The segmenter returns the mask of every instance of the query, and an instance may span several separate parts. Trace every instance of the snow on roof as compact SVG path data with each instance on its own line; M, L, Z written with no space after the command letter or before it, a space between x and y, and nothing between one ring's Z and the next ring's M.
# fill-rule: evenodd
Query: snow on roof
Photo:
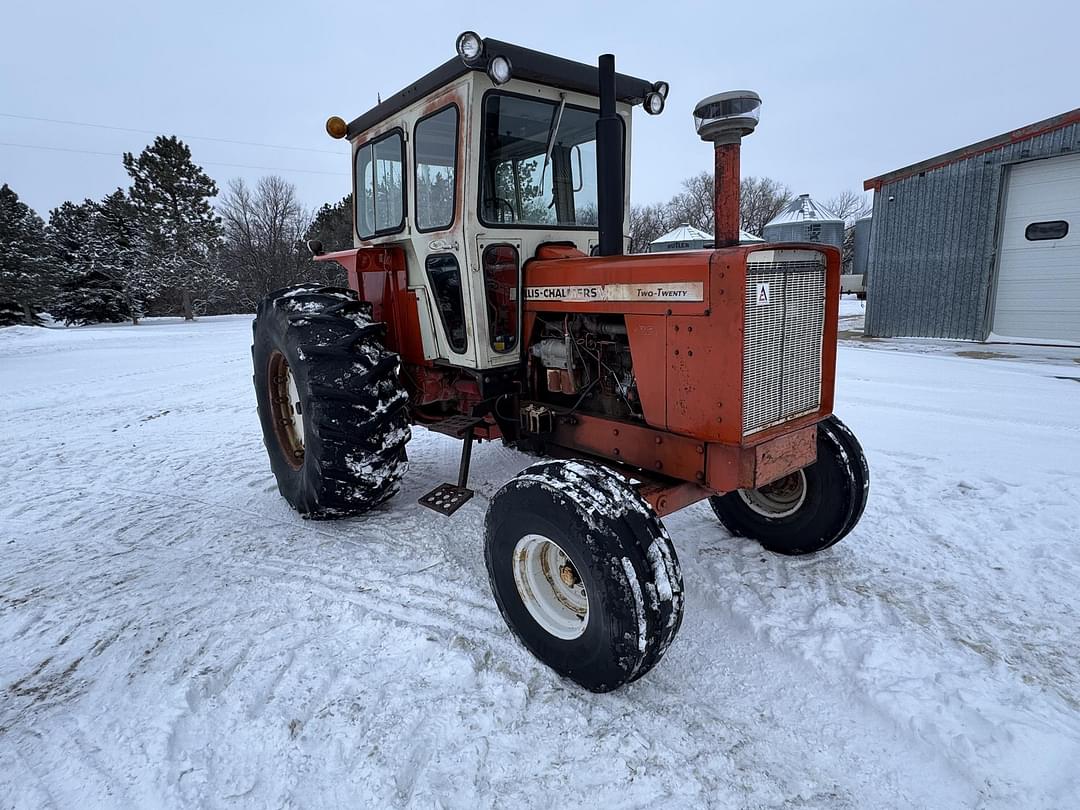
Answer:
M785 207L781 212L766 224L766 226L796 222L814 221L825 222L823 221L841 222L842 220L823 206L812 199L809 194L802 194Z
M675 242L701 241L712 242L714 238L712 234L707 233L687 223L682 223L674 229L653 240L650 244L658 245ZM766 240L740 229L740 242L762 242Z
M659 244L671 242L698 241L711 241L714 236L692 226L688 223L681 223L677 227L665 234L653 240L650 244Z

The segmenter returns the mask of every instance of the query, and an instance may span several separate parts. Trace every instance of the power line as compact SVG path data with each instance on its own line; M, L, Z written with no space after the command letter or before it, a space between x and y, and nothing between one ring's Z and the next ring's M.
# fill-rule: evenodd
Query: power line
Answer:
M263 166L207 161L198 161L198 165L205 165L266 171L274 171L337 176L342 176L344 172L334 172L292 168ZM5 142L0 142L0 147L10 147L27 149L103 156L115 158L119 157L116 153L36 145Z
M85 122L63 120L7 113L0 112L0 116L15 119L56 124L142 134L161 135L160 131L124 127ZM327 154L339 155L342 153L335 151L315 148L269 144L206 136L181 136L186 140L199 140L262 148L299 151Z

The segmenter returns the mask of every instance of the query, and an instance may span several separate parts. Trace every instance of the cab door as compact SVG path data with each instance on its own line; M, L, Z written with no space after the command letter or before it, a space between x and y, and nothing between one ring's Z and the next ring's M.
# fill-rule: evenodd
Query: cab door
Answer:
M414 248L418 262L419 278L411 275L411 279L424 286L416 291L418 296L425 295L434 323L438 357L455 365L477 367L477 341L468 313L474 310L469 275L469 255L464 236L464 168L461 157L466 154L465 141L467 115L464 93L454 88L441 99L436 99L428 106L432 111L420 117L414 125L412 141L414 176Z

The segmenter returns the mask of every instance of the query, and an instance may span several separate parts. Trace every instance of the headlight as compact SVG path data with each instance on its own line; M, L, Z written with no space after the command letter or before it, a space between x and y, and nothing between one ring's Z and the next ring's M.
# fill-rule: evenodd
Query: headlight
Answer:
M652 90L657 93L666 101L669 90L669 84L664 81L657 81L652 86Z
M512 75L512 68L510 60L506 56L498 55L491 59L486 72L494 84L501 85L509 81Z
M646 94L643 102L643 106L646 112L652 115L658 115L663 111L665 104L665 100L662 94L656 91L652 91Z
M456 50L463 61L468 65L472 65L479 61L483 55L483 42L479 35L472 31L465 31L457 37L456 46Z

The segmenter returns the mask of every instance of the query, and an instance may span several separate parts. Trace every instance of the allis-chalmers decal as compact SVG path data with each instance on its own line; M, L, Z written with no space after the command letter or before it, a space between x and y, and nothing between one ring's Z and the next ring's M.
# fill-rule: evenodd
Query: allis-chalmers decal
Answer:
M674 282L668 283L617 284L593 285L546 286L526 287L526 296L527 300L546 301L604 301L619 302L652 300L698 302L703 301L703 282Z

